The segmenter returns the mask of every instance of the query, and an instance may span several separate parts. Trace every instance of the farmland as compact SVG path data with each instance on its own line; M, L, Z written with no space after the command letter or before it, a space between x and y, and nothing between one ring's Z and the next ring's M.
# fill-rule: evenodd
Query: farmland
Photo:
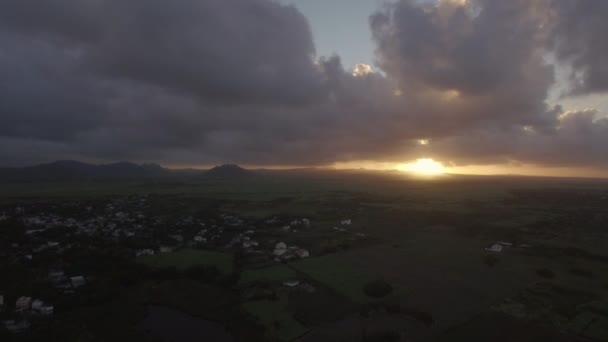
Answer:
M483 338L501 341L523 336L550 336L556 340L605 339L606 302L608 298L608 256L604 250L608 237L608 183L592 180L446 176L437 179L417 180L395 174L326 173L267 175L245 180L185 180L166 182L14 183L4 189L0 210L1 271L12 276L0 278L0 293L5 299L3 321L27 319L30 331L20 334L0 333L20 341L51 334L69 342L85 335L105 340L128 336L142 340L154 338L154 329L142 331L141 325L154 313L189 322L197 319L223 337L222 328L235 340L323 341L348 340L376 340L451 341ZM38 298L55 306L53 317L16 315L14 303L23 296ZM488 327L509 329L512 335L496 336ZM68 284L71 277L82 277L87 283L75 287Z

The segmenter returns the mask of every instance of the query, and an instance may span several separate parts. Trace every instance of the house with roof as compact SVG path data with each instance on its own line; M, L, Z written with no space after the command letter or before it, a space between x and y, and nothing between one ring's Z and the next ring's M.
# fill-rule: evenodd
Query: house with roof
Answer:
M85 277L83 276L75 276L70 278L70 282L73 288L78 288L83 286L87 284Z
M32 297L23 296L18 298L15 305L15 309L17 312L21 312L25 311L30 310L32 303Z

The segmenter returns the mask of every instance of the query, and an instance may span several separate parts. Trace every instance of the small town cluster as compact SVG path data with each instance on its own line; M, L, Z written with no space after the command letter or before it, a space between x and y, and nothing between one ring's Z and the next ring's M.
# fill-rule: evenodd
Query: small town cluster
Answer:
M302 217L277 216L261 219L252 219L219 209L190 215L174 214L169 207L158 210L150 196L138 195L105 200L22 204L0 208L0 227L4 227L0 244L0 257L4 260L5 266L18 265L34 272L32 283L37 285L36 293L45 293L45 288L51 289L53 295L72 296L97 278L92 270L96 265L82 266L72 260L78 255L76 251L93 252L101 248L113 250L122 255L127 254L136 260L172 253L185 249L222 252L241 255L247 264L262 267L277 263L282 263L325 253L325 250L311 250L313 244L308 236L314 225L311 219ZM26 331L37 321L53 316L58 309L51 300L27 292L27 285L21 293L15 283L10 293L0 292L0 308L2 312L2 328L15 333ZM367 236L359 231L351 231L352 219L344 218L328 223L326 233L333 245L364 240ZM283 287L313 292L315 287L296 279L284 282Z

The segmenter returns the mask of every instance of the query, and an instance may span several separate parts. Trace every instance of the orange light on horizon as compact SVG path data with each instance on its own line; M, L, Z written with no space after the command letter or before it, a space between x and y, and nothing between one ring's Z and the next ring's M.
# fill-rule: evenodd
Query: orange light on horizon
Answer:
M435 175L439 175L445 173L445 168L441 163L434 160L430 158L425 158L421 159L417 159L414 163L401 164L396 168L401 171L415 173L415 174L431 176Z

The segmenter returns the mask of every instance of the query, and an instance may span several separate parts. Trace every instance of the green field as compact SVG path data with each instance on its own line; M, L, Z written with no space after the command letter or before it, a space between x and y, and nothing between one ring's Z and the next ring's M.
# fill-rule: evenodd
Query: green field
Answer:
M375 300L367 296L363 291L364 286L371 281L377 278L377 275L369 271L358 269L351 263L347 259L342 257L342 253L337 255L330 255L302 260L292 264L297 270L332 289L338 293L358 303L366 303Z
M254 317L261 324L267 329L267 333L270 340L290 341L306 333L308 329L293 318L293 316L288 310L286 294L282 294L278 300L263 300L247 302L243 304L243 309Z
M194 266L211 266L215 267L224 274L230 274L233 270L233 255L219 252L189 249L182 249L171 253L165 253L137 258L137 261L150 267L157 268L175 267L179 270L185 270Z
M284 264L279 265L258 269L254 269L246 270L242 272L240 277L239 284L244 285L250 284L258 282L273 283L280 283L287 280L293 279L297 276L296 272Z

